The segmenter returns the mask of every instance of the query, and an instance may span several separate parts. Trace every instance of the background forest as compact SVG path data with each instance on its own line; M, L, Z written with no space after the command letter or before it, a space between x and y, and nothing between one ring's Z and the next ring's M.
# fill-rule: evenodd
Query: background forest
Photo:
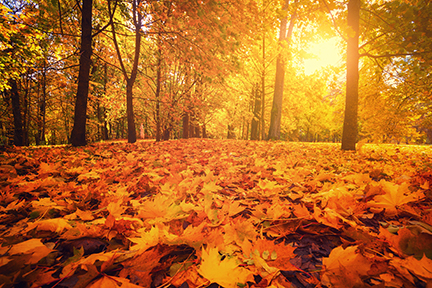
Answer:
M278 139L294 141L341 141L345 107L347 39L355 33L347 23L347 1L319 0L249 0L124 0L38 0L34 1L0 0L0 142L4 145L29 145L62 144L73 142L74 119L84 119L86 142L130 138L133 131L138 139L156 138L160 140L201 137L260 140L270 138L269 133L277 90L283 92L282 111ZM419 0L389 1L361 1L359 25L358 140L398 143L432 143L431 49L432 25L432 2ZM340 62L317 69L306 69L305 63L316 57L310 48L334 39L341 54ZM83 65L88 56L88 93L80 88ZM83 116L76 116L78 105L85 108ZM84 49L85 39L89 40L89 50ZM84 102L77 102L77 95L81 93Z

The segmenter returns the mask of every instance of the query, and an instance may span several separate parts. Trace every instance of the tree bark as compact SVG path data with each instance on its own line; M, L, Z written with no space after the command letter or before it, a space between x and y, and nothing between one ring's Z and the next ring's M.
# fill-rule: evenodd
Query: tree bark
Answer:
M279 53L277 58L276 69L276 76L274 90L273 103L270 118L270 126L268 135L268 139L279 140L280 138L281 120L283 99L284 83L286 60L286 53ZM296 11L291 16L290 24L287 32L288 16L284 17L281 22L279 38L279 42L283 50L289 49L289 44L293 29L296 17ZM284 11L288 11L289 4L289 0L285 0L285 3L283 9Z
M157 65L156 90L155 94L156 102L156 116L155 114L156 122L156 140L157 142L161 141L161 127L160 106L160 99L162 75L162 59L161 42L160 38L161 36L159 33L158 46L158 53L157 58L158 56Z
M135 143L137 138L136 135L136 130L134 118L133 105L133 95L132 90L137 76L139 59L140 54L141 40L141 34L140 32L142 24L142 16L138 9L139 3L140 5L140 0L133 0L133 14L135 30L135 47L133 65L130 78L127 81L127 110L128 132L128 143Z
M263 59L262 67L263 71L262 72L261 83L262 89L261 94L262 92L261 99L261 138L262 140L266 139L265 134L265 89L266 61L266 55L265 44L266 46L265 39L265 31L263 34L263 48L262 61Z
M38 136L39 142L43 145L47 144L46 143L45 139L46 117L46 97L47 93L46 88L47 83L46 78L46 63L44 60L44 66L42 74L42 97L39 101L39 111L38 132Z
M347 46L347 66L346 99L344 120L342 138L342 150L355 150L356 140L357 142L358 126L357 120L358 110L358 89L359 73L358 68L359 54L358 50L359 38L359 30L360 8L361 4L360 0L350 0L348 4L348 17L347 19L350 32L348 35Z
M134 55L133 64L130 76L128 76L120 51L117 41L115 30L114 23L111 19L111 25L114 45L116 49L117 54L120 64L124 78L126 82L126 105L127 123L128 139L128 143L135 143L137 138L136 135L136 130L134 118L133 105L133 86L137 77L139 57L140 53L141 41L141 34L140 32L142 24L142 16L138 9L139 3L140 5L140 0L133 0L132 4L133 14L133 21L135 28L135 48ZM111 13L111 4L108 0L108 9L110 15L114 15L114 11Z
M14 145L19 146L23 146L24 144L23 129L23 125L21 111L20 100L18 90L17 83L15 79L12 79L10 82L11 87L10 91L11 95L12 109L14 121Z
M260 95L258 85L254 86L252 92L252 96L254 100L253 117L253 118L251 122L251 140L259 140L259 129L260 119L261 103L261 99L260 99L262 95Z
M183 117L183 129L182 138L184 139L188 139L189 137L189 112L184 112Z
M90 68L91 64L92 45L92 0L83 0L82 11L82 18L81 47L79 65L78 86L76 98L74 117L74 123L71 138L72 146L82 146L86 145L86 128L87 104L89 89Z

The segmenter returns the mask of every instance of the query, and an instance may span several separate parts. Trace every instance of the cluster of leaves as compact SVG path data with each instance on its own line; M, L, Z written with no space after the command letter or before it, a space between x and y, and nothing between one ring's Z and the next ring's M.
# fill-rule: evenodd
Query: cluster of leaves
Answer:
M163 142L143 141L132 145L123 142L96 144L82 148L63 147L13 148L4 151L0 157L0 240L0 282L6 287L205 287L209 285L232 287L427 287L432 284L432 173L429 147L362 145L357 153L341 152L336 144L312 144L189 139Z

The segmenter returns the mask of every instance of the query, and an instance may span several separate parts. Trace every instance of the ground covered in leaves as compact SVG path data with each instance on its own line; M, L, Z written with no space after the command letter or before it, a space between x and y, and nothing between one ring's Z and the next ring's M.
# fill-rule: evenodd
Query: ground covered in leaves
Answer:
M83 147L7 148L0 156L0 287L219 287L410 287L432 287L432 168L430 147L383 145L364 145L357 153L340 151L338 144L316 144L189 139L163 142L105 143Z

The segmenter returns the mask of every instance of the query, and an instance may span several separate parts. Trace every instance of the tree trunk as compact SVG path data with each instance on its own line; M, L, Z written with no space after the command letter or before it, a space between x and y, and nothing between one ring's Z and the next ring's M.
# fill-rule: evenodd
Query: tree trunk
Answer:
M127 115L127 121L128 139L128 143L135 143L136 141L136 133L134 117L133 106L133 95L132 91L134 82L130 78L127 82L126 91L126 99L127 105L126 109Z
M99 138L102 140L108 140L108 131L106 117L106 109L100 103L100 99L98 99L97 106L97 115L99 123ZM105 63L104 68L104 78L103 87L104 95L107 95L107 85L108 81L107 68L107 63Z
M279 140L280 138L281 121L282 111L283 97L284 83L286 60L286 53L280 52L277 58L275 86L274 91L273 102L270 119L270 124L268 136L268 139ZM279 40L279 42L282 47L282 51L286 51L289 47L289 40L291 37L296 17L296 11L291 16L290 24L287 32L288 16L284 17L281 22ZM283 10L288 12L289 0L285 0Z
M133 105L133 95L132 90L137 76L139 60L141 43L141 37L142 15L138 10L141 0L133 0L133 15L135 30L135 47L133 65L130 77L127 82L127 110L128 132L128 143L135 143L137 138L136 137L136 131L134 118Z
M44 68L42 74L42 97L39 102L39 110L38 133L38 138L41 144L44 145L46 144L45 136L46 118L46 94L47 96L46 87L47 83L46 82L46 64L44 61Z
M235 137L234 126L232 124L228 124L228 128L227 139L235 139Z
M12 109L14 121L14 145L19 146L24 146L23 127L21 111L20 100L18 90L17 83L15 79L10 80L11 87L10 91L11 95Z
M251 140L259 140L259 128L260 120L261 104L261 96L259 92L259 88L257 86L253 88L252 95L254 101L253 118L251 122Z
M358 67L359 55L358 51L359 35L360 6L361 4L360 0L350 0L348 4L348 28L353 31L355 35L348 33L347 50L347 68L346 97L345 112L342 139L342 150L355 150L356 140L357 142L358 126L357 122L358 106L358 88L359 74Z
M89 90L90 67L91 63L92 45L92 0L83 0L82 11L82 22L81 47L79 65L78 86L76 98L74 117L74 123L71 138L72 146L82 146L86 145L86 130L87 102Z
M160 107L160 102L159 97L160 99L161 83L161 55L157 56L159 57L157 66L156 93L156 113L155 117L156 123L156 140L158 143L161 139L161 126Z
M114 22L112 20L111 25L114 45L116 49L117 54L120 64L123 75L126 82L126 107L127 121L128 143L135 143L137 138L136 137L136 130L134 118L133 105L133 86L137 77L139 57L140 53L141 41L141 36L142 16L138 9L140 5L140 0L133 0L132 3L133 23L135 27L135 47L133 63L132 70L129 77L121 55L118 43L116 37ZM111 4L108 0L108 9L110 15L114 15L115 11L111 11Z
M208 136L207 137L207 132L205 122L202 127L202 138L207 138Z
M183 119L183 133L182 138L184 139L188 139L189 137L189 112L184 112Z
M263 40L263 56L262 54L263 61L261 83L261 90L262 88L261 94L262 92L261 99L261 139L264 140L265 138L265 84L266 64L265 37L265 33L264 31Z
M31 113L30 105L31 101L30 96L31 95L30 90L30 83L31 81L29 76L28 76L26 77L25 78L25 85L24 94L23 101L24 99L23 116L23 142L25 146L29 146L30 142L29 138L29 134L31 115L30 111Z

